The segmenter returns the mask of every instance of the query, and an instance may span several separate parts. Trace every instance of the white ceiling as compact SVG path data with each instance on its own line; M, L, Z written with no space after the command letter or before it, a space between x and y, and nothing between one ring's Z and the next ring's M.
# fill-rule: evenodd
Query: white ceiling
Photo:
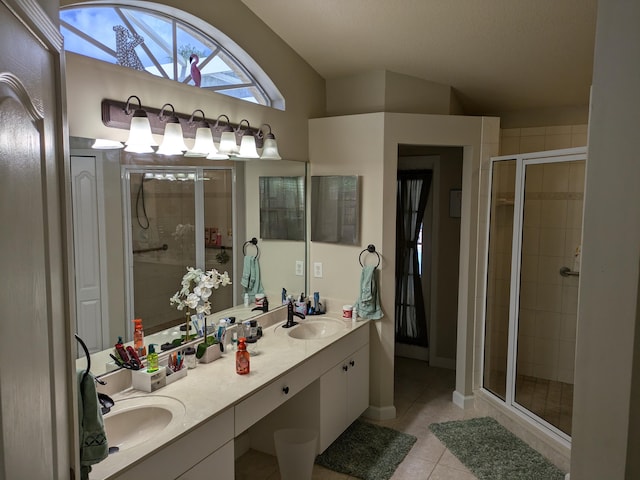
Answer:
M587 105L592 75L597 0L241 0L317 71L326 80L374 70L387 70L453 86L467 114L491 114L529 109Z

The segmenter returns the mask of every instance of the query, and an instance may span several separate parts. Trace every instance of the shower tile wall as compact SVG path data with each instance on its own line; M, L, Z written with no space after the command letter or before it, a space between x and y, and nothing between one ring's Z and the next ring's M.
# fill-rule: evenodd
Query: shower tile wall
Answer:
M520 128L502 129L500 140L500 155L505 155L561 149L575 147L581 147L587 145L587 124L581 124L579 125L572 125Z
M581 242L582 214L585 169L584 162L572 162L560 164L532 165L527 167L526 174L525 203L523 234L517 374L573 384L577 309L578 277L563 277L558 273L561 267L580 268L575 263L574 255Z

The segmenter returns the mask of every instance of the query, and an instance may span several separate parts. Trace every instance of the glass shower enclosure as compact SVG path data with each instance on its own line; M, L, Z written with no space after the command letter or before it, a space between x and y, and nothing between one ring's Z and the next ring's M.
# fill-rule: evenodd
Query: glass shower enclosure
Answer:
M483 388L521 414L527 416L566 441L570 441L573 397L573 385L584 188L586 148L564 150L493 158L491 165L491 188L489 216L483 359Z

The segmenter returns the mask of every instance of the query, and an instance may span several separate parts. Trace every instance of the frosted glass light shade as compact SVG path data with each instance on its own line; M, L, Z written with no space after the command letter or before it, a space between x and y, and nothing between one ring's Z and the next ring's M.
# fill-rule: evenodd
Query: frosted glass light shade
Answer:
M255 137L250 134L246 134L242 136L240 148L238 156L244 158L259 158L259 156L256 147Z
M96 139L91 148L100 150L113 149L120 149L125 147L122 142L104 139Z
M134 116L132 119L129 132L129 136L125 144L126 146L125 151L139 153L151 153L154 151L151 147L157 145L152 135L149 121L145 114L145 116Z
M163 141L158 150L157 153L163 155L181 155L188 149L184 143L182 129L180 123L175 123L171 122L166 124Z
M266 138L264 141L262 155L259 157L264 160L280 160L281 158L278 151L277 143L275 138Z
M229 155L221 153L216 149L215 149L208 155L207 155L206 159L211 160L227 160L229 159Z
M219 150L220 153L228 155L238 155L238 148L236 143L235 134L233 131L226 131L222 132L220 141Z
M212 134L210 128L201 127L196 129L195 141L192 149L187 151L183 156L190 157L205 157L213 152L217 153L217 150L214 144Z

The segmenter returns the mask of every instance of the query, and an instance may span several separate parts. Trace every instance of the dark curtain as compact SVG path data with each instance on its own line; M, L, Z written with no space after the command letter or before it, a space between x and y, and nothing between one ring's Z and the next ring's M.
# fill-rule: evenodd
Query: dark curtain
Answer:
M397 342L428 347L428 342L424 300L419 265L417 243L426 205L433 172L426 170L398 172L396 232L396 261L395 338Z

